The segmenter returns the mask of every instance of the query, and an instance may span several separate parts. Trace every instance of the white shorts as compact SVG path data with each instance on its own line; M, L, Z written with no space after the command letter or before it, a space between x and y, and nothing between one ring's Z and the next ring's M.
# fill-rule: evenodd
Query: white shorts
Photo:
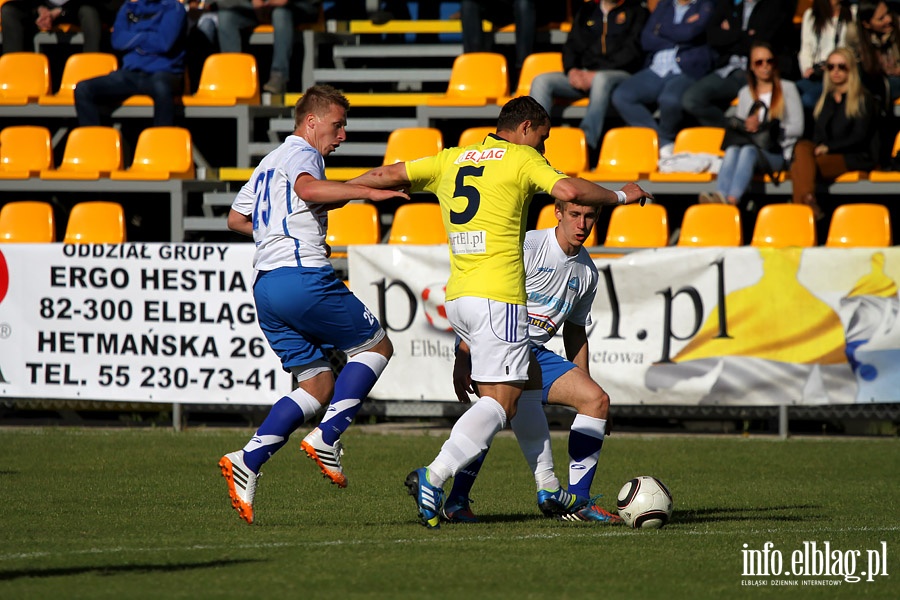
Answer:
M486 383L522 382L528 381L528 368L531 354L527 318L527 306L511 304L478 297L467 296L454 299L445 303L448 320L457 334L470 348L472 367L471 377L474 381Z

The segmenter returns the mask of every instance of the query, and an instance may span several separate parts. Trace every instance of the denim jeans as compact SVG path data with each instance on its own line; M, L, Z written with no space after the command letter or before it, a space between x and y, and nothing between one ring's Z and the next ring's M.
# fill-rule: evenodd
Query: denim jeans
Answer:
M153 126L173 126L175 119L175 107L174 98L181 95L183 91L183 74L166 72L146 73L132 70L120 69L106 75L82 81L76 86L74 97L79 126L101 125L101 113L110 113L129 97L135 95L149 95L154 101Z
M696 81L685 91L683 98L684 110L697 119L702 126L717 127L725 127L727 123L725 111L741 89L747 82L747 72L740 69L735 69L724 78L716 73L711 73Z
M681 101L683 93L695 80L689 75L668 73L665 77L660 77L649 68L645 68L631 76L616 87L612 94L611 100L618 113L629 126L640 126L652 128L658 132L660 147L673 142L681 126L684 115ZM658 105L660 116L658 124L653 116L652 105Z
M600 145L607 110L612 92L616 86L630 77L629 72L616 70L598 71L593 79L591 87L588 93L572 87L569 83L566 74L561 72L552 72L539 75L533 80L529 94L550 113L555 97L570 99L580 99L586 96L590 99L587 109L579 125L585 134L588 145L595 149Z
M808 79L800 79L795 82L801 98L802 105L805 109L812 110L817 103L823 89L823 85L822 81L815 81Z
M272 8L271 19L273 30L273 39L271 72L277 72L281 74L287 79L289 75L294 43L294 33L295 27L294 8L290 4ZM219 9L218 14L218 36L220 52L242 52L245 32L258 25L258 19L253 11L240 8L233 9Z
M745 145L740 146L734 145L727 148L717 176L716 190L727 197L742 198L750 184L757 169L757 164L759 159L757 146ZM762 151L773 171L779 171L784 167L785 163L783 155Z

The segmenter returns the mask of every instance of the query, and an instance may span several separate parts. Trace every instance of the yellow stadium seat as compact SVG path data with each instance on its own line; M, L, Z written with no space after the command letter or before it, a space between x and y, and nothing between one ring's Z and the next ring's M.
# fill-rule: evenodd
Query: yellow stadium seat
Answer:
M388 244L447 244L447 235L443 223L439 203L414 202L400 205L395 212L388 240Z
M480 127L471 127L464 130L461 134L457 145L461 147L481 143L490 133L496 133L496 127L492 126L482 126Z
M588 153L585 135L582 129L575 127L555 127L551 129L549 138L545 141L545 151L544 155L552 166L558 170L570 176L576 176L588 169Z
M516 89L511 97L507 96L502 97L497 100L497 104L502 106L513 97L526 96L530 94L530 90L533 79L539 75L549 72L559 72L563 71L562 52L537 52L529 55L524 60Z
M0 179L25 179L38 176L41 170L52 168L53 164L53 157L50 132L47 128L39 126L23 125L6 127L0 133Z
M644 206L637 204L615 206L611 214L604 246L618 248L642 248L663 247L668 245L669 233L666 208L659 204L652 203Z
M183 96L182 100L185 106L232 106L238 104L260 104L260 95L256 60L253 54L243 53L215 53L207 57L202 68L198 88L195 94Z
M483 106L507 95L509 91L506 59L503 54L487 52L473 52L459 55L454 61L446 94L427 99L426 104L432 106Z
M195 174L191 135L188 129L180 127L148 127L140 132L135 150L134 159L131 166L127 171L119 170L110 173L110 179L119 180L160 180L193 178Z
M811 247L816 245L816 235L814 215L812 210L808 205L786 203L767 205L761 208L757 215L751 242L751 246L762 247Z
M77 84L84 80L109 74L118 68L118 60L114 54L98 52L83 52L70 55L64 66L60 87L56 94L42 96L38 98L38 105L74 105L74 91Z
M884 205L865 203L839 205L832 214L825 246L830 247L887 247L892 245L892 234L889 209Z
M443 140L442 133L439 129L426 127L413 127L411 128L400 128L393 131L389 135L383 160L384 165L407 161L434 155L443 149Z
M721 204L696 204L688 207L682 219L681 227L677 246L742 246L742 230L739 210L735 205Z
M346 246L358 244L378 244L381 238L379 214L375 205L363 202L353 202L334 210L328 212L328 226L326 236L326 243L333 247L331 258L342 258L347 256ZM333 248L344 248L338 251Z
M52 207L49 203L41 201L12 201L4 205L0 211L0 242L19 243L48 243L55 242L56 238L54 215Z
M593 171L582 172L580 176L591 181L632 181L646 178L657 170L659 151L658 135L653 128L627 126L610 129L604 134L597 166Z
M724 155L721 146L725 132L724 128L716 127L698 127L686 127L680 130L675 139L673 150L673 154L686 153L698 153L715 155L720 157ZM712 181L714 177L713 173L708 171L699 173L690 172L650 173L649 177L651 181L670 182L682 181L689 182L705 182Z
M888 171L874 170L869 173L869 180L873 182L900 182L900 171ZM891 154L892 157L897 156L898 152L900 152L900 131L895 137L895 138Z
M555 202L544 206L539 213L536 229L545 229L554 228L558 225L559 221L556 216L555 211ZM583 245L589 247L597 245L597 236L596 227L594 227L589 234Z
M50 90L50 82L49 61L46 55L42 53L26 52L10 52L0 56L0 105L25 105L36 100L41 96L49 94Z
M92 243L122 243L126 241L124 210L118 202L96 201L78 202L73 206L68 219L64 241L67 244Z
M62 162L57 169L45 169L40 172L40 178L57 180L66 179L93 180L108 176L110 172L122 169L123 163L120 132L113 127L101 126L75 127L70 133L66 143Z

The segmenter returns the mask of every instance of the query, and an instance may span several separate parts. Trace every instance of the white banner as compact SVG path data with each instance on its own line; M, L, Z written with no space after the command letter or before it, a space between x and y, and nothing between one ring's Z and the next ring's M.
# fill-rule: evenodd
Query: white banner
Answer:
M252 244L171 244L137 243L119 245L7 244L0 246L0 394L4 397L200 403L269 404L291 389L291 383L258 327L252 292Z
M698 249L673 247L634 253L621 258L596 258L601 275L589 337L592 376L606 389L614 403L666 405L716 404L729 405L795 405L900 402L900 326L898 322L900 267L900 249L759 249L751 247ZM449 272L447 248L379 245L349 248L351 288L378 316L393 341L395 356L371 395L380 399L455 401L450 380L454 339L443 311L443 287ZM554 339L549 347L562 354L562 339Z

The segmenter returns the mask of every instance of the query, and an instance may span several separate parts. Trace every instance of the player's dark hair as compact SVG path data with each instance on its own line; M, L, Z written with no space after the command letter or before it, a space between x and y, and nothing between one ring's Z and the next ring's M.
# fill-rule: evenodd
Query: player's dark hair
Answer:
M304 116L308 114L313 114L320 115L327 111L332 105L338 105L349 111L350 106L349 102L342 92L332 86L325 84L317 84L308 88L297 102L294 111L294 116L295 128L300 125Z
M550 117L544 108L533 98L529 96L522 96L511 99L503 106L500 112L497 123L497 131L513 131L523 122L527 120L531 122L534 127L546 126L550 124Z

